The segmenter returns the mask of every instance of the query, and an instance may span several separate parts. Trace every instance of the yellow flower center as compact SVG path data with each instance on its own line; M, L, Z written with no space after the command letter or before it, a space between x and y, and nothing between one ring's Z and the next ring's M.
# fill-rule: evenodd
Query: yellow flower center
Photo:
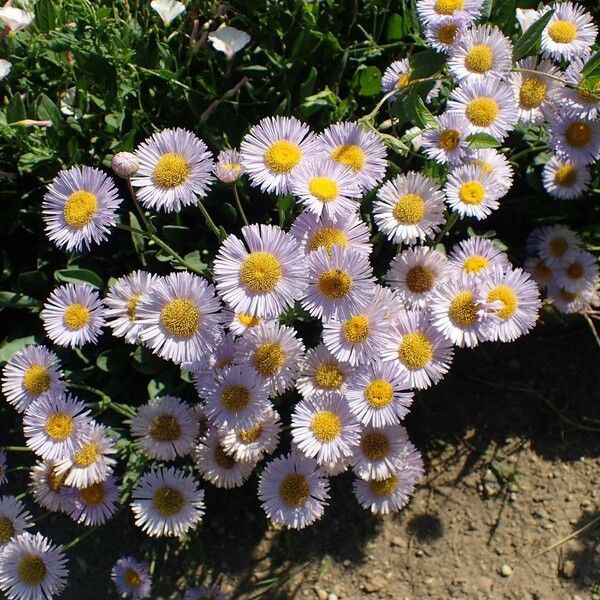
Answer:
M44 428L47 435L54 440L59 441L64 441L70 436L74 428L73 418L69 415L65 413L58 412L50 415L46 419Z
M465 57L465 64L467 69L471 72L481 74L487 72L492 68L493 64L494 55L491 47L485 44L474 45Z
M585 271L583 264L579 262L574 262L567 267L566 272L567 275L570 279L577 280L581 278L584 275Z
M152 505L159 514L164 517L168 517L176 514L180 512L184 506L185 501L183 496L179 490L166 486L156 489L152 499Z
M410 83L411 79L411 71L409 70L404 73L400 75L395 85L396 89L402 90L404 88Z
M322 295L329 299L338 300L348 295L353 290L353 282L348 272L340 269L333 268L327 270L320 275L318 281L318 289Z
M390 444L388 438L383 433L375 431L366 433L362 438L360 445L363 453L369 460L378 461L383 459L388 455L390 448Z
M8 543L15 533L15 529L13 521L9 518L5 516L0 516L0 546Z
M392 385L388 381L381 379L375 379L367 386L364 392L364 396L368 404L373 408L383 408L389 405L393 398L394 393Z
M420 196L416 194L408 193L398 199L393 209L393 216L399 223L407 225L413 225L419 223L424 217L426 210L426 204L424 199Z
M490 162L486 161L482 159L474 159L467 163L478 167L487 174L491 174L495 173L495 169Z
M138 572L132 568L128 566L123 573L123 577L127 585L132 588L138 588L141 583L141 578Z
M91 485L81 490L80 494L82 499L86 505L94 507L94 506L98 506L105 500L106 492L103 483L99 482Z
M23 386L28 393L34 396L38 396L46 391L50 388L51 380L50 374L47 368L40 364L33 364L26 369L23 378Z
M408 270L406 274L406 287L412 292L416 294L422 294L430 291L433 287L435 280L435 274L433 270L427 267L420 265L418 265Z
M253 365L257 372L266 377L274 375L279 372L285 362L286 355L284 350L280 343L272 342L263 344L256 349L253 355L252 361Z
M484 96L472 100L467 104L465 112L467 119L474 125L480 127L488 127L494 123L499 113L499 108L496 102L493 98Z
M382 497L388 496L392 494L396 489L398 484L396 476L394 475L382 480L373 480L369 482L369 486L371 491L375 496Z
M259 423L253 427L243 430L237 431L236 435L239 440L244 443L247 444L254 442L260 438L263 432L263 426Z
M42 558L33 554L26 554L20 561L18 565L18 578L24 583L29 586L38 586L45 580L47 572L47 568L45 563Z
M352 144L344 144L334 149L330 155L332 159L344 165L352 170L352 171L357 172L361 171L364 167L366 160L365 152L358 145Z
M276 256L270 252L260 251L256 251L249 254L242 263L240 271L240 278L243 285L255 293L268 293L273 291L282 278L283 274L282 266Z
M549 248L550 254L554 257L559 258L564 255L568 248L568 243L566 239L561 237L557 237L550 240L549 244Z
M440 27L437 34L438 36L438 40L443 44L453 44L455 39L458 27L454 24L448 24Z
M455 150L458 146L460 141L460 134L458 130L452 129L445 129L440 133L439 140L439 146L443 149L447 151L451 151Z
M554 184L564 187L571 187L576 183L577 179L577 169L573 165L569 164L565 164L560 166L556 171L554 177Z
M213 457L218 466L222 468L227 470L232 469L235 465L235 461L233 457L226 453L221 445L219 445L214 449Z
M67 199L63 208L63 214L65 222L71 227L75 229L82 229L92 221L97 211L97 198L95 194L83 190L79 190L71 194Z
M100 450L99 445L95 442L89 442L82 445L80 450L73 455L73 462L77 467L84 468L88 467L96 462L96 461L100 455Z
M71 330L74 331L80 330L88 324L90 319L90 312L88 308L78 303L74 303L67 307L63 315L63 322L66 327Z
M343 230L335 228L324 227L315 231L308 245L310 251L314 251L321 247L325 247L330 257L332 253L332 248L335 244L344 248L347 244L347 237Z
M129 300L126 305L126 309L129 320L134 321L138 318L136 312L139 301L141 297L141 294L134 294Z
M479 205L483 200L485 196L485 187L478 181L473 180L462 184L459 190L459 197L462 202L469 205Z
M569 125L566 130L565 135L567 142L572 146L578 148L582 148L588 145L592 137L592 131L590 127L586 122L578 121Z
M226 409L230 411L240 411L247 407L251 398L251 394L247 387L239 385L232 385L223 389L221 393L221 402Z
M464 0L436 0L434 5L434 9L437 14L442 15L450 16L454 14L457 10L462 10L464 7Z
M473 255L465 260L463 266L464 270L468 273L479 273L490 265L489 261L486 257L479 255Z
M172 442L178 440L181 435L181 428L177 419L173 416L169 414L164 414L153 417L150 426L150 436L155 440L162 442Z
M278 140L269 147L264 154L264 161L270 170L278 174L287 174L302 160L302 152L297 144L284 140Z
M155 183L164 188L172 189L185 183L189 176L190 172L190 167L186 161L184 156L178 153L166 153L160 157L154 169L153 178Z
M250 328L259 325L261 321L260 317L250 315L242 313L240 313L237 317L240 323L241 323L246 327Z
M370 325L368 317L365 315L357 315L345 321L342 326L342 333L347 342L355 344L362 343L367 339L370 329Z
M161 310L161 324L171 336L187 339L193 336L198 330L201 320L201 316L200 312L195 304L189 300L181 298L177 298L168 302Z
M68 473L66 472L59 474L53 470L46 474L46 482L50 490L54 493L58 494L60 491L65 479Z
M310 427L315 437L319 442L324 443L330 442L339 437L342 431L342 423L340 417L334 412L327 410L323 410L315 414L315 415L312 419Z
M493 288L488 292L487 299L488 302L500 301L503 307L497 312L499 318L504 321L514 316L519 306L519 302L518 297L513 288L503 284L499 284Z
M427 336L421 332L414 332L404 335L400 343L398 349L398 355L399 359L407 368L414 369L419 369L423 368L431 362L434 354L433 349L433 345Z
M575 301L578 297L578 294L576 293L569 292L563 288L560 288L559 293L560 298L564 301L568 303Z
M319 388L328 390L339 389L343 384L345 380L344 374L336 363L330 362L322 362L317 368L315 372L314 379Z
M567 44L572 42L577 36L578 31L576 25L572 22L561 20L557 20L548 27L548 34L555 43Z
M297 473L290 473L283 478L279 485L279 496L287 506L295 508L304 504L309 497L310 490L308 482L304 475Z
M542 79L535 77L530 77L523 80L519 92L519 102L521 107L525 109L531 109L536 108L542 104L546 98L547 92L547 88L546 84Z
M226 170L232 171L235 173L239 173L241 170L241 164L239 163L234 163L228 162L230 163L224 163L223 166Z
M223 358L215 364L215 369L223 369L229 367L233 365L233 360L229 358Z
M337 182L329 178L323 177L314 177L309 182L309 190L310 194L322 202L327 203L333 200L338 196L339 190Z
M449 317L453 324L462 327L471 327L477 322L478 314L477 316L478 308L475 302L473 292L466 290L458 293L452 300L449 307Z

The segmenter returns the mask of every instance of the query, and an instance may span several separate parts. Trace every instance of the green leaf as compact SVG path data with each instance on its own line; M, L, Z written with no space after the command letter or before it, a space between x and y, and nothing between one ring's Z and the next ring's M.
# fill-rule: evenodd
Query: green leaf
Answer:
M537 50L541 42L541 35L553 15L555 10L551 9L529 27L525 33L521 36L514 46L513 55L513 61L516 62L527 56L537 53Z
M317 70L313 65L310 70L309 74L305 81L300 85L299 96L300 94L300 100L302 101L308 96L313 93L317 76Z
M55 8L56 0L37 0L34 6L35 22L36 27L42 32L47 33L56 27L56 13Z
M7 343L0 348L0 363L4 363L11 359L14 354L29 345L36 344L41 340L41 336L36 335L34 336L30 336L19 338Z
M63 282L80 284L83 283L88 284L97 289L101 289L104 285L103 280L94 272L88 269L70 268L55 271L55 277L57 281Z
M363 96L371 96L379 94L381 91L381 72L376 66L370 66L361 70L358 75L358 93Z
M42 303L38 300L17 292L0 291L0 310L7 308L17 308L35 310L41 309Z
M60 129L63 122L63 116L53 101L49 97L44 94L42 94L38 100L38 106L37 110L38 116L41 120L50 120L55 128Z
M189 253L184 256L184 260L188 263L195 268L205 272L209 273L208 265L203 261L200 251L196 250Z
M125 366L125 360L126 358L122 351L114 349L102 352L97 358L96 363L97 367L104 372L115 373L119 371L122 371Z
M444 55L433 50L426 50L412 55L409 59L411 70L411 79L419 79L431 77L441 69L445 63L445 55Z
M7 123L14 123L26 119L26 111L21 96L17 93L11 98L7 108L6 119L7 117Z
M380 134L380 136L386 145L401 156L406 156L409 150L409 148L399 139L391 135L387 134Z
M600 52L597 52L587 61L582 69L581 74L584 79L591 77L600 76Z
M466 139L469 144L472 148L477 149L493 148L500 147L502 144L492 136L486 133L481 132L469 135Z
M403 38L405 33L404 20L402 16L396 13L389 16L386 28L386 34L387 40L392 42L399 40Z
M48 291L48 282L46 274L43 271L38 270L34 271L23 272L19 274L17 282L18 290L23 293L34 296L45 297Z
M413 90L412 90L402 98L405 113L409 121L422 128L433 127L437 127L438 124L434 116L427 108L422 98Z

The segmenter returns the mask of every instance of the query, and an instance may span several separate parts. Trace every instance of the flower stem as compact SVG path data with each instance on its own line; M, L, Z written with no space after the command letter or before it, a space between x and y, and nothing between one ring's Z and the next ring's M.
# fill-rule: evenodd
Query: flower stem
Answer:
M197 205L204 217L207 226L215 235L221 243L224 239L224 238L221 232L214 222L206 209L200 200L198 200Z
M237 208L243 221L244 225L249 225L248 220L242 207L236 183L232 185L233 193Z

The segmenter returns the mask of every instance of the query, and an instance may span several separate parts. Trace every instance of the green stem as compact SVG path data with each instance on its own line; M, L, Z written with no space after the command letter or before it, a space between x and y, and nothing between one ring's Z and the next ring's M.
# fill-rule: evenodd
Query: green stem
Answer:
M100 390L84 384L79 384L71 382L67 382L67 386L73 389L77 389L97 395L101 399L100 406L104 405L110 408L116 412L128 418L135 416L135 411L127 406L119 403L113 402L111 398Z
M564 85L569 87L573 85L558 77L551 74L530 69L513 67L510 71L517 72L528 73L533 74L539 77L546 77L562 83Z
M64 544L63 550L66 551L70 549L89 536L97 530L100 526L96 526L91 528L76 538L75 538L65 545Z
M27 447L19 446L0 446L0 450L12 452L31 452L31 449Z
M154 233L156 229L149 221L146 216L138 200L134 189L131 184L130 178L127 178L126 181L129 192L135 207L147 231Z
M459 218L458 213L452 212L448 218L444 227L435 239L435 244L440 243L443 238L454 226L458 222Z
M221 243L224 239L219 229L215 224L208 212L200 200L198 200L197 205L204 217L207 226L215 235Z
M532 152L536 152L540 150L546 149L547 148L546 144L541 146L537 146L531 147L517 153L511 157L511 161L515 161L515 160Z
M242 207L236 183L233 183L232 190L233 188L233 193L237 208L239 212L243 222L246 226L249 225L248 220Z

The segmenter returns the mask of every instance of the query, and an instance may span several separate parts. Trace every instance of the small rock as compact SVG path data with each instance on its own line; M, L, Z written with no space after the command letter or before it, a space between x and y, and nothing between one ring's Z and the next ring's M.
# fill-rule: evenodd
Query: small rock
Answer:
M435 583L435 579L432 577L427 577L424 581L425 585L430 586L434 584Z
M391 539L390 543L391 545L396 547L405 548L407 547L407 543L405 539L399 536L395 536Z
M512 568L509 565L505 564L501 566L500 573L503 577L509 577L511 576L513 572Z
M345 559L342 564L343 564L344 567L350 567L351 565L351 561L349 559Z
M561 571L561 575L566 578L572 578L576 576L577 572L577 566L574 560L566 560L563 565Z
M327 600L328 598L328 594L324 589L320 588L316 585L314 589L319 600Z
M330 593L327 598L327 600L338 600L338 596L336 594L332 593Z
M419 549L418 549L415 551L415 555L418 557L422 557L423 555L423 550Z

